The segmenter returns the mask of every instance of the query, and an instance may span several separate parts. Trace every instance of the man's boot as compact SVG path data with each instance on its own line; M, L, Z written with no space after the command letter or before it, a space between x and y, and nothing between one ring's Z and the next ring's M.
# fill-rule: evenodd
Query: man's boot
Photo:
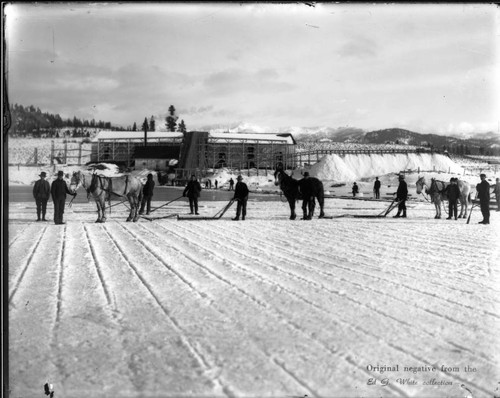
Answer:
M394 216L392 217L395 218L399 218L400 217L400 213L398 210L398 213Z
M406 212L406 210L403 210L403 214L402 217L405 218L407 217Z

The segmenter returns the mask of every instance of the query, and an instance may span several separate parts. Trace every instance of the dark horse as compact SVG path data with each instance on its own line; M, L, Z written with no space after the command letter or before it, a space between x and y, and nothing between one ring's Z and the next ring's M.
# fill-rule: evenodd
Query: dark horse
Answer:
M303 219L307 220L311 220L313 217L315 206L315 199L317 199L320 206L320 213L319 218L324 218L324 191L323 184L319 179L312 177L306 177L300 180L297 180L287 175L283 169L277 169L274 174L275 180L275 185L279 185L289 204L291 213L290 218L292 220L296 219L295 206L296 200L302 199L303 201L302 207L303 213Z
M138 214L138 208L142 198L142 182L136 177L127 175L118 177L107 177L101 176L95 173L87 173L80 171L73 173L70 186L76 191L81 184L90 196L91 194L96 202L98 215L97 223L104 223L106 220L106 200L109 200L112 194L129 200L130 210L129 216L126 221L132 221L136 222L139 218Z

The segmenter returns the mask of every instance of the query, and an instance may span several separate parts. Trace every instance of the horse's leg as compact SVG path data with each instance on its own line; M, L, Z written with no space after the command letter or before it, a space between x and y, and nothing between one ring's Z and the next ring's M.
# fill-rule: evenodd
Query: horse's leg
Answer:
M315 208L315 198L313 197L312 196L309 200L309 213L308 218L310 221L313 217Z
M133 203L133 205L131 205L131 209L133 209L133 221L136 222L138 221L139 217L138 211L139 205L139 201L137 196L134 195L130 198L132 199L131 203ZM148 213L149 215L149 212Z
M101 222L104 223L105 223L106 219L106 199L104 196L101 201L102 211L102 215Z
M290 208L291 213L290 218L291 220L295 220L296 219L295 204L295 199L291 198L288 199L288 200Z
M95 200L97 209L98 217L96 221L94 222L99 223L101 222L101 207L99 198L96 198Z
M129 196L127 196L130 207L129 215L127 219L126 218L126 222L129 222L133 220L134 216L133 212L134 210L134 204L133 199Z
M301 219L306 220L308 219L308 213L307 215L308 209L308 202L307 198L304 198L302 204L303 218Z
M320 211L319 218L323 218L325 216L324 211L324 197L318 197L318 202L320 207Z

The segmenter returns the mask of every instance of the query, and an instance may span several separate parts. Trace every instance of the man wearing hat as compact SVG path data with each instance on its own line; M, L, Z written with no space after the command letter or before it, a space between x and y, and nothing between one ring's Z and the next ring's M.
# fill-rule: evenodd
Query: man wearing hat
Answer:
M197 180L196 176L193 174L190 181L188 183L183 192L183 196L187 196L189 200L190 210L190 214L194 214L199 215L198 210L198 199L200 195L202 189L200 184Z
M76 192L72 193L67 186L66 181L63 179L64 175L64 171L59 171L57 175L57 179L52 183L51 188L51 193L52 199L54 203L54 221L56 225L66 224L63 221L63 217L65 205L66 195L67 194L74 196L76 196Z
M242 181L243 179L241 175L238 175L233 200L237 200L237 204L236 217L231 220L238 221L241 213L242 216L242 220L245 220L246 214L246 210L249 192L247 185Z
M399 177L399 185L396 194L396 200L399 202L398 207L398 212L394 217L394 218L398 218L400 217L405 218L407 217L406 210L406 202L408 194L407 184L406 183L404 174L400 174ZM402 216L401 214L402 211Z
M476 187L477 192L477 196L480 201L480 208L483 216L483 220L478 224L489 224L490 213L489 209L490 195L490 186L487 180L485 174L480 174L481 181Z
M37 211L37 221L48 221L45 219L47 203L50 197L51 189L50 185L48 181L46 181L46 172L42 171L39 176L41 178L35 182L33 190L33 195L35 199L36 203Z

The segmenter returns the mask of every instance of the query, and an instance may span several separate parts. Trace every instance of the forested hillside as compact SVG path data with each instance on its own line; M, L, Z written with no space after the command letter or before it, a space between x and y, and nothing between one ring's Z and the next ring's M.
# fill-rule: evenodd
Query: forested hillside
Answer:
M113 129L120 130L121 128L114 126L109 122L90 120L82 120L76 117L64 119L58 114L54 115L47 112L43 112L38 108L32 105L28 106L14 104L9 107L11 112L10 119L11 125L8 131L9 136L14 137L32 137L36 138L43 137L55 138L64 136L77 137L89 137L98 130L104 129L109 130Z

